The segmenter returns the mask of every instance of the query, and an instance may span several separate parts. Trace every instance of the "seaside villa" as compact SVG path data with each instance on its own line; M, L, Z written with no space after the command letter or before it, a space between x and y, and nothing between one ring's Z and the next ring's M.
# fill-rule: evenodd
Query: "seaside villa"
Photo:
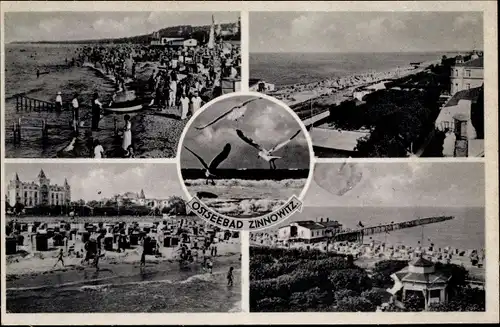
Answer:
M312 243L322 241L338 232L342 231L342 225L337 221L326 218L320 218L319 221L314 221L310 220L304 221L295 221L286 226L281 227L278 231L278 240L285 242L292 241L296 241L308 243Z
M455 66L451 67L451 88L450 92L452 96L453 95L460 91L474 88L479 87L484 84L484 62L483 57L479 57L475 51L472 55L470 60L464 62L464 58L461 56L457 56Z
M443 272L437 270L433 262L421 257L419 257L414 260L406 267L390 276L394 281L393 287L387 290L391 295L391 302L400 308L404 308L404 300L410 295L416 295L419 300L419 304L422 309L427 310L432 303L442 303L448 301L448 293L447 289L448 283L451 277Z

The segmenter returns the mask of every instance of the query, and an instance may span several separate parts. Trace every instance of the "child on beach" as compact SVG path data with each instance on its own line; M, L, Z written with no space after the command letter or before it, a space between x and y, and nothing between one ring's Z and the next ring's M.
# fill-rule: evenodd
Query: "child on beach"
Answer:
M180 103L181 101L181 120L183 120L187 118L187 116L189 108L190 101L189 98L186 97L184 93L181 96Z
M126 152L131 144L132 139L131 128L132 127L131 124L130 117L127 113L124 117L125 123L125 125L123 129L123 138L122 147Z
M135 153L134 149L132 145L129 145L129 146L126 151L124 155L127 158L135 158Z
M207 262L207 267L210 273L211 275L213 271L213 264L212 260L208 259Z
M75 93L73 98L72 100L73 118L73 127L74 131L76 131L78 130L79 122L79 106L78 93Z
M146 258L145 249L144 249L141 256L140 265L142 267L144 267L146 263Z
M231 267L230 268L227 275L228 285L229 286L233 286L233 269L235 268Z
M59 262L61 262L61 263L64 268L64 265L65 267L63 258L64 254L63 249L60 249L60 251L57 257L58 259L54 266L55 268L56 266Z
M94 158L96 159L100 159L105 157L105 152L103 148L98 139L95 139L94 142Z

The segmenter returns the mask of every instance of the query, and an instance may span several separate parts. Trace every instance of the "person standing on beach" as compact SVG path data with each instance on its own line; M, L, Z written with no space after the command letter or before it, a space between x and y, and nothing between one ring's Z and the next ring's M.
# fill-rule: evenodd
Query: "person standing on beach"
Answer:
M144 267L146 264L146 255L145 251L146 252L144 248L141 256L140 265L140 267Z
M124 117L125 123L125 125L123 129L123 136L122 147L125 153L126 152L127 152L132 142L131 126L130 115L126 114Z
M56 108L56 112L59 113L61 112L63 103L62 102L62 95L60 91L57 94L55 101Z
M187 116L189 108L190 101L189 98L186 97L184 93L183 93L180 100L181 104L181 120L183 120L187 118Z
M101 253L101 250L100 247L95 255L94 261L94 265L96 269L96 271L99 271L100 270L99 265L99 261Z
M75 93L73 98L72 100L73 118L73 128L75 132L78 130L79 124L79 106L78 93Z
M57 257L58 259L54 266L55 268L56 266L60 261L62 265L64 267L65 267L63 258L64 254L63 249L60 249L60 251Z
M230 267L230 268L227 275L228 285L229 286L233 286L233 272L234 268L232 267Z
M99 129L98 125L99 125L101 111L102 107L102 103L101 103L98 98L98 94L97 92L93 94L92 107L92 131L98 131Z
M197 91L195 91L194 94L193 98L191 100L192 104L193 114L193 116L195 112L201 108L202 104L202 100L199 95Z
M94 142L94 158L96 159L100 159L105 157L105 153L104 149L100 143L101 142L97 139L95 139Z

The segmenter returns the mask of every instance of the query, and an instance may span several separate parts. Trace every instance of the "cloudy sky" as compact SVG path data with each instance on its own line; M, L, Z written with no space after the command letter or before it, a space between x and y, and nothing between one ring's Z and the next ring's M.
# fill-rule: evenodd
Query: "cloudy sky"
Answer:
M251 138L266 149L271 148L292 136L300 127L296 120L283 108L266 99L261 99L248 103L246 107L233 116L229 115L218 122L202 130L197 130L193 126L203 126L234 106L239 105L253 97L245 96L240 96L222 100L204 110L193 122L187 132L183 144L203 158L207 164L221 151L226 143L230 143L232 148L228 158L218 168L230 168L269 169L269 164L258 156L258 151L239 138L236 134L236 129L242 130L246 136ZM307 143L304 135L302 132L283 148L273 154L282 158L275 162L278 169L289 168L309 168L309 153ZM184 148L181 153L181 168L201 168L199 161ZM241 112L245 113L235 121Z
M50 179L52 184L63 185L65 176L71 186L72 200L83 199L87 201L104 197L108 198L116 194L121 194L127 192L140 192L142 187L147 198L166 198L173 195L184 197L185 195L181 188L175 164L135 164L123 163L117 164L113 163L101 164L86 163L56 164L31 164L19 163L13 164L5 163L5 177L7 181L13 180L17 171L21 180L27 182L36 181L40 170L43 169L46 175ZM100 195L96 194L101 191Z
M439 207L476 207L484 206L485 202L484 190L485 186L484 175L484 165L480 163L420 163L416 164L408 163L369 163L357 164L349 172L356 173L362 173L362 178L352 189L341 196L337 195L338 189L342 188L346 179L350 178L349 173L339 173L340 164L326 163L320 163L315 165L314 179L308 191L304 200L306 206L383 206L414 207L418 206Z
M477 12L333 12L329 13L311 12L255 12L250 14L250 52L396 52L401 51L410 52L451 51L475 49L483 49L483 24L482 13Z
M208 25L212 22L211 18L213 14L216 24L234 22L238 20L239 12L160 12L155 12L15 12L5 13L5 42L20 41L53 41L76 40L125 37L151 33L165 27L181 25Z

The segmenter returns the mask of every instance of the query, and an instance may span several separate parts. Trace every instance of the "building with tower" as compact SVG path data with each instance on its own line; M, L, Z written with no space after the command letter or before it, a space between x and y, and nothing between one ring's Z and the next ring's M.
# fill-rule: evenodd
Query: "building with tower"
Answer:
M52 184L42 169L38 175L37 180L24 183L16 172L15 179L10 181L7 188L7 202L13 207L16 203L20 203L27 207L31 207L40 205L44 206L61 205L69 205L71 201L71 188L66 178L64 181L64 185Z

